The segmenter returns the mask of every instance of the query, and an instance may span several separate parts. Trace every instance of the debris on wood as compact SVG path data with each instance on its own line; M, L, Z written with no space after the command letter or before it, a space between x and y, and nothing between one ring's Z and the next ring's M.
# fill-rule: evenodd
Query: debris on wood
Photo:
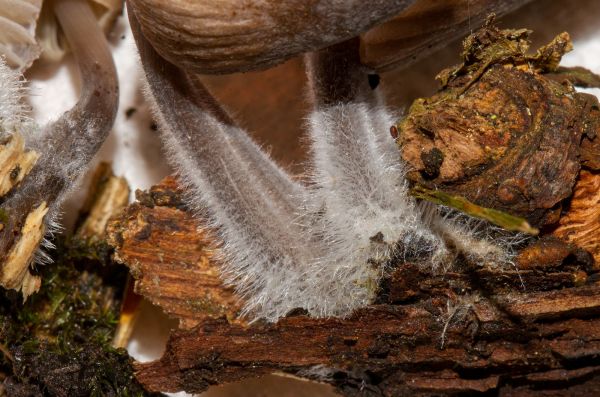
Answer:
M75 234L78 238L92 241L105 238L106 234L106 228L109 219L123 210L128 203L130 192L129 187L125 178L115 176L109 163L101 162L95 170L90 182L90 188L79 215L80 220Z
M232 290L220 283L218 244L214 231L193 218L183 202L184 192L171 177L137 197L137 201L109 226L109 238L118 259L129 267L136 281L136 290L180 321L180 329L173 331L164 356L155 362L135 364L137 379L150 390L200 393L210 386L273 373L284 373L333 385L341 394L363 396L496 394L501 395L548 396L557 394L592 395L600 391L600 366L595 362L600 353L600 295L596 206L598 199L597 161L598 101L574 90L571 77L558 77L560 56L571 47L568 35L563 34L533 55L527 55L529 30L498 30L490 22L465 42L464 64L439 74L444 88L432 98L417 100L404 120L396 126L404 159L412 166L411 181L428 193L432 201L453 198L465 209L494 215L508 213L515 230L539 228L540 235L517 253L514 270L481 264L477 267L460 265L441 275L396 257L379 287L376 302L346 318L313 319L300 308L274 324L257 321L251 324L236 321L241 303Z
M569 368L564 374L568 378L583 380L577 373L588 371L584 359L600 352L600 345L593 347L600 321L595 317L600 311L600 292L592 256L584 250L555 238L546 237L525 249L517 259L518 268L511 271L483 266L465 273L453 272L437 276L415 265L399 262L396 269L381 285L377 304L361 310L348 319L315 320L305 316L301 310L275 324L234 324L231 313L198 310L194 315L185 304L194 285L208 285L207 278L192 278L191 264L202 262L196 242L202 239L206 230L194 231L196 223L181 202L182 192L173 179L168 179L145 194L138 194L140 202L129 207L126 214L110 226L111 242L120 242L116 254L138 274L142 293L181 319L181 329L173 333L164 358L153 363L137 364L137 378L151 390L201 392L209 386L277 372L283 372L333 384L346 395L360 395L361 384L376 395L396 395L404 393L443 394L523 388L526 379L558 376L555 370ZM569 360L556 360L555 353L564 354L584 339L590 341L590 348L571 355ZM214 298L228 290L214 278L211 293ZM159 291L184 291L180 302ZM152 283L152 270L161 275L161 283ZM227 309L228 303L220 300L222 309Z
M401 149L403 159L412 167L409 179L430 189L438 189L450 194L463 197L481 206L503 211L527 219L532 226L537 227L554 223L558 220L564 200L570 197L581 167L582 139L595 140L598 129L598 101L594 96L577 93L567 77L559 82L544 75L557 72L561 56L572 48L568 33L563 33L532 55L527 55L529 30L501 30L495 27L490 19L486 26L465 40L462 64L443 71L438 75L442 89L432 97L416 99L405 118L396 126L399 133L397 141ZM583 159L589 163L597 162L600 151L586 150L592 159Z

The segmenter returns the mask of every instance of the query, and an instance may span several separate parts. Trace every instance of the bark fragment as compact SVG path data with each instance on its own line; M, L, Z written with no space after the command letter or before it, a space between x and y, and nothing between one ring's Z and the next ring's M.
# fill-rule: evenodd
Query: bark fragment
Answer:
M138 290L172 314L180 317L183 328L173 333L165 354L160 361L137 365L137 378L151 390L200 392L209 386L279 372L330 383L345 395L450 395L464 393L510 393L517 390L524 395L551 395L551 389L573 387L592 393L598 384L593 358L600 353L600 297L597 274L589 254L573 245L554 238L545 238L523 252L514 271L483 267L436 275L409 263L398 263L397 268L381 285L377 304L360 310L348 319L311 319L298 310L276 324L236 324L226 320L232 315L189 310L185 303L193 292L211 291L213 298L228 291L208 274L194 269L193 263L201 262L202 253L188 244L205 239L206 229L195 230L196 223L181 202L181 191L171 178L147 193L138 195L140 203L130 206L125 215L111 225L110 234L120 258L126 262L138 277ZM160 277L160 285L152 282L153 273ZM221 300L222 308L231 304ZM181 291L179 298L172 291Z
M128 202L130 191L129 187L125 178L115 176L109 163L103 162L96 168L90 184L90 189L80 213L80 224L78 225L76 234L78 238L94 240L105 238L105 230L109 219L124 209Z
M600 264L600 214L597 209L600 208L600 175L583 169L575 187L573 196L568 205L566 214L559 220L557 228L551 233L556 237L572 243L588 251L593 255L596 267Z
M560 82L545 77L545 73L556 72L562 54L572 49L568 34L562 33L547 45L539 49L535 55L527 55L529 31L525 29L515 30L500 30L491 24L491 19L486 26L465 40L462 65L444 70L438 76L442 89L432 97L416 99L407 115L398 125L399 136L398 141L404 159L414 170L408 175L411 181L463 197L479 205L507 212L527 219L534 227L557 222L562 201L570 196L580 169L581 142L583 138L594 139L596 134L598 101L595 97L577 93L567 78ZM588 164L598 160L591 148Z
M220 277L218 256L218 244L213 233L183 209L182 192L173 178L167 178L159 185L152 188L149 193L138 193L138 202L128 207L124 214L109 225L108 231L110 244L117 248L115 258L130 267L131 273L135 279L135 291L159 306L167 313L179 319L181 328L190 328L207 317L214 318L225 316L231 320L235 319L241 307L239 298L235 296L232 289L223 287Z
M156 390L200 392L210 385L258 376L275 371L282 371L333 384L346 395L450 395L460 393L489 392L502 393L525 382L531 387L527 395L546 395L555 385L543 384L550 378L557 384L565 387L571 384L585 386L587 381L592 380L587 390L593 390L597 366L587 363L600 353L600 335L597 330L600 323L597 318L578 319L598 313L600 302L597 286L531 294L513 294L503 297L475 297L453 303L466 305L461 316L450 317L446 297L438 296L407 305L377 305L357 311L350 319L313 319L303 316L286 318L273 325L260 325L247 328L230 324L223 320L207 320L192 331L176 331L171 337L166 353L160 361L137 365L137 378L150 389ZM439 347L444 332L446 342L443 349ZM561 310L551 309L557 301ZM582 299L571 299L572 293ZM548 317L548 310L557 315Z

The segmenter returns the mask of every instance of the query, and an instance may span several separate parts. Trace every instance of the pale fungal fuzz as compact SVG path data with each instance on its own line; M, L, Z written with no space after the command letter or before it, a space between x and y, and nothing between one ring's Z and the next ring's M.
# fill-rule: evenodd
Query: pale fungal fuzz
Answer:
M309 185L299 184L278 167L219 106L197 79L191 77L159 56L142 35L134 13L129 14L147 80L146 94L152 104L171 160L188 190L190 206L217 231L223 243L223 277L243 297L245 304L243 315L275 321L294 309L303 308L315 317L344 316L374 300L381 277L386 273L391 258L398 254L435 268L445 268L458 255L469 256L476 262L505 256L503 249L473 235L467 224L441 216L435 206L417 203L410 195L400 155L387 132L395 120L368 85L367 78L358 61L357 41L346 42L321 51L307 59L315 109L308 120L314 167ZM475 250L461 242L474 244Z
M25 297L35 291L40 284L32 274L30 266L33 261L43 262L49 260L37 246L51 247L51 243L43 239L43 235L56 229L55 220L58 216L60 205L68 192L72 189L107 136L116 115L118 100L116 72L108 46L88 4L82 0L55 0L54 10L73 51L82 76L82 91L78 103L56 121L40 129L22 115L22 108L19 101L23 94L18 75L8 75L5 68L0 68L1 73L13 79L0 84L0 99L7 99L0 123L3 141L0 151L0 187L5 192L0 207L0 251L3 255L0 273L0 285L21 291ZM29 150L25 151L22 136ZM9 180L5 178L7 171Z
M308 120L313 159L313 201L323 206L319 232L328 244L326 263L349 264L363 272L370 270L375 277L370 279L369 284L376 285L383 271L382 265L400 250L406 256L432 257L437 262L447 256L444 241L429 229L427 215L414 199L410 199L403 163L387 132L396 119L382 104L379 95L369 87L366 74L361 68L358 57L358 41L339 44L307 57L311 90L314 94L315 109ZM373 290L367 300L372 299ZM365 264L374 261L369 267Z

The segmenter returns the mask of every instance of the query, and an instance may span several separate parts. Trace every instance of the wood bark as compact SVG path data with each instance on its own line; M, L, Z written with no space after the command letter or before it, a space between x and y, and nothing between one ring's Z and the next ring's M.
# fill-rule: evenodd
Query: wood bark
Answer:
M239 303L233 292L219 283L217 262L211 261L207 249L216 245L212 233L193 219L181 201L181 191L173 179L168 179L145 194L108 228L117 256L133 270L137 290L181 320L182 328L172 334L164 356L158 361L137 365L137 378L151 390L200 392L212 385L281 372L332 384L344 395L450 395L481 394L539 396L564 395L592 395L600 391L600 288L592 255L578 247L553 237L545 237L521 252L515 270L509 271L483 266L437 275L409 263L400 263L382 286L377 303L358 311L348 319L311 319L300 310L274 324L246 324L232 322ZM572 206L583 206L584 195L576 191ZM192 297L202 297L205 305L189 305Z
M236 319L240 306L240 302L231 289L224 287L220 280L219 263L216 257L218 243L210 229L205 228L185 210L182 199L182 192L173 178L167 178L159 185L154 187L148 192L136 192L137 202L129 206L122 216L108 227L109 243L118 248L115 259L128 265L135 280L135 292L149 298L151 302L161 307L166 313L179 319L181 328L190 328L207 318L219 318L223 316L231 320Z
M499 30L490 18L485 26L464 41L463 64L441 71L437 78L441 83L441 90L432 96L415 100L408 113L397 125L398 144L404 160L411 168L407 178L417 184L463 197L481 206L503 211L526 219L535 227L554 224L559 220L564 200L571 197L582 164L591 169L598 163L599 155L597 134L599 130L598 101L594 96L577 92L571 83L578 80L557 67L562 55L572 49L569 34L561 33L531 56L527 54L530 30Z

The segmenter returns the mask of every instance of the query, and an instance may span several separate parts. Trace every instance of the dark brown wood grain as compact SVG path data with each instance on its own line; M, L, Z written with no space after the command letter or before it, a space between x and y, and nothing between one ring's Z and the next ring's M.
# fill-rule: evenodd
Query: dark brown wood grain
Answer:
M138 193L138 201L108 228L118 256L132 269L138 291L181 320L182 328L172 334L164 356L158 361L137 365L137 378L151 390L200 392L213 385L282 372L332 384L344 395L450 395L491 393L495 395L556 395L556 390L581 395L598 391L600 344L600 287L590 254L571 244L548 236L524 250L517 259L519 269L509 270L483 266L440 274L401 261L382 285L377 303L358 311L348 319L312 319L298 312L274 324L254 323L250 325L232 322L239 304L232 292L219 283L217 265L206 251L215 244L214 236L193 219L182 203L181 191L171 178L145 193ZM212 298L207 305L189 305L190 300L208 295Z

